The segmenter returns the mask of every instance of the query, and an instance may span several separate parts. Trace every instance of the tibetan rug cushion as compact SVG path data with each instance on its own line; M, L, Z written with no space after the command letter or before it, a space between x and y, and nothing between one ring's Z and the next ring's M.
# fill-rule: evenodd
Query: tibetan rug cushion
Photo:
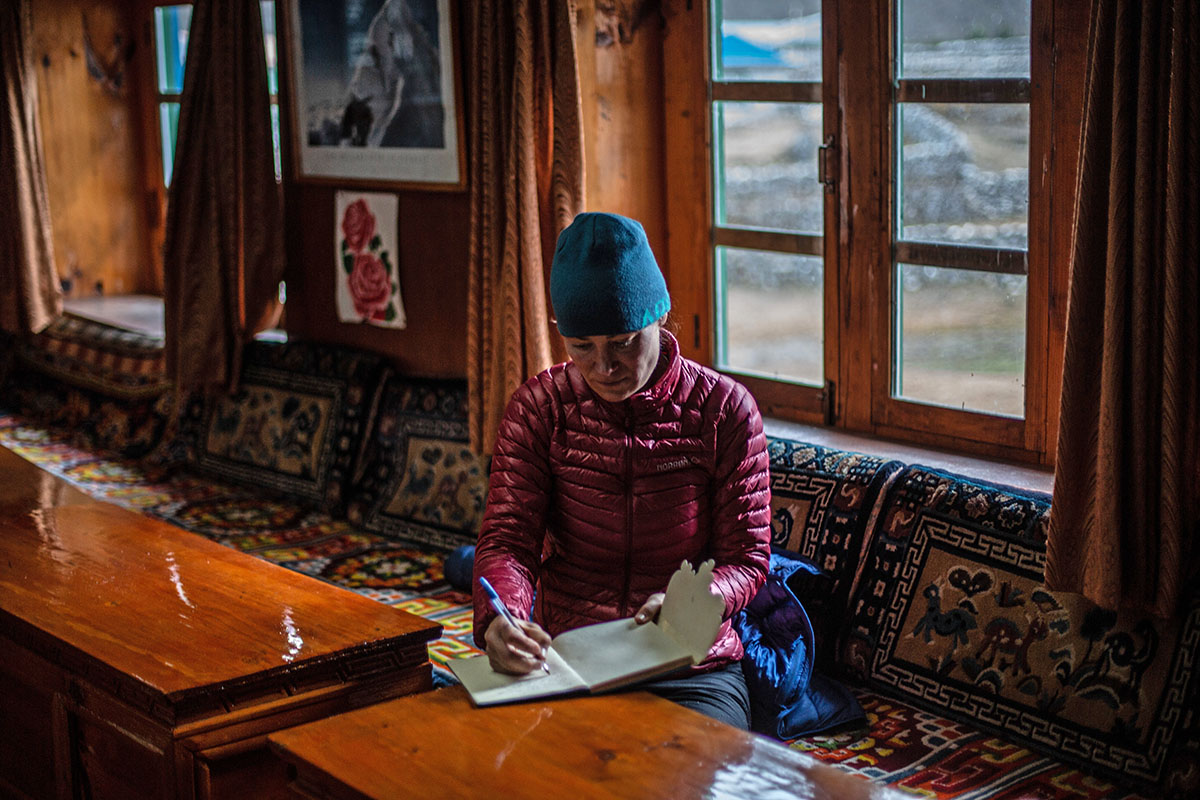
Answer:
M115 327L65 313L35 336L3 337L0 365L5 406L41 423L68 429L79 446L125 458L143 458L153 453L172 432L173 394L163 372L162 338Z
M344 507L346 491L358 460L363 433L369 429L387 367L379 356L358 351L304 342L282 343L256 341L246 346L239 389L234 393L211 397L190 405L187 429L193 465L198 472L258 489L266 489L332 513Z
M365 529L388 537L448 549L476 542L487 493L487 464L469 448L466 387L462 381L425 381L394 377L385 382L376 423L371 431L360 470L347 511L348 518Z
M174 409L174 392L168 391L132 397L118 397L93 389L65 382L17 360L4 382L2 391L4 406L44 425L55 426L68 431L72 440L80 446L96 452L132 459L142 459L155 454L171 435Z
M21 339L16 346L16 361L27 369L45 374L67 384L117 398L136 398L157 397L170 388L164 369L163 341L160 337L116 327L65 312L38 334Z
M1100 610L1077 595L1047 591L1043 586L1049 496L963 479L932 469L911 465L890 486L851 608L850 628L842 647L842 661L872 688L942 714L1003 734L1007 739L1127 781L1133 779L1147 786L1191 780L1200 793L1200 765L1189 742L1196 729L1197 688L1193 668L1200 656L1200 601L1171 621Z
M818 665L826 669L835 653L834 646L862 556L883 487L900 471L901 462L784 439L768 438L768 448L772 498L772 549L797 554L818 568L819 574L799 570L787 584L813 619Z

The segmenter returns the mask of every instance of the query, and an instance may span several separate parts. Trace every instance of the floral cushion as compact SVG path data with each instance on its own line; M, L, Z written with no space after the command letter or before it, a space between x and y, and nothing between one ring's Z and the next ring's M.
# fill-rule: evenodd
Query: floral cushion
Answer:
M347 512L350 519L368 530L391 537L448 549L475 542L482 518L487 489L486 463L470 449L467 429L465 385L460 381L422 381L395 377L387 381L382 394L377 421L368 440L366 452Z
M192 460L197 471L256 488L265 488L332 513L344 508L347 486L354 472L364 433L370 426L386 367L379 356L337 347L307 343L278 343L255 341L246 348L239 388L235 393L212 397L191 406Z

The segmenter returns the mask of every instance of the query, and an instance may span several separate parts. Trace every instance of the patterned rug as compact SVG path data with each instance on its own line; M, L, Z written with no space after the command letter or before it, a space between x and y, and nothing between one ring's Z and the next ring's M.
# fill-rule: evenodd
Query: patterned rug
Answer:
M373 533L323 512L303 510L286 502L265 501L246 490L216 480L177 473L157 474L132 461L101 457L71 445L66 434L28 424L19 417L0 411L0 443L92 496L160 518L238 550L337 585L441 624L444 635L429 646L436 684L454 682L446 662L480 652L473 644L470 596L450 588L443 575L443 552L427 545L415 545ZM1131 794L1079 770L990 735L862 689L856 692L867 716L867 728L799 738L786 744L806 755L889 786L907 796L948 800L1153 800L1145 795Z
M1152 800L1147 796L1129 792L1065 764L974 729L865 690L854 691L867 715L867 728L800 738L789 743L791 747L823 762L853 771L908 795L939 800Z

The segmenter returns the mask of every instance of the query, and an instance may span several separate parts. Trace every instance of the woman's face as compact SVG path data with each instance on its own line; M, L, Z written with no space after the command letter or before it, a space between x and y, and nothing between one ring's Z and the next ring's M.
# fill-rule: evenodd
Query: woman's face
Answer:
M645 387L653 375L660 355L660 321L634 332L608 336L564 337L568 354L594 392L607 401L618 402L625 400Z

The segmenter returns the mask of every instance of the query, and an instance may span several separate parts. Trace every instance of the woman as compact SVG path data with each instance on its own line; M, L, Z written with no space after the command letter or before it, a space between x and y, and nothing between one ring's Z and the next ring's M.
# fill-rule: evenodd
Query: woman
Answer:
M519 675L540 667L551 637L570 628L633 615L640 624L656 618L669 579L684 558L694 565L715 559L713 591L726 601L721 629L705 660L685 674L642 687L740 727L749 727L749 700L739 664L743 648L728 620L748 603L765 579L769 556L769 490L765 438L755 401L741 384L680 356L676 339L662 327L670 306L666 286L640 224L617 214L581 213L558 238L551 274L551 297L558 327L571 360L540 373L514 392L498 431L485 516L476 553L475 577L486 577L519 621L516 628L496 615L477 585L474 597L475 638L496 670Z

